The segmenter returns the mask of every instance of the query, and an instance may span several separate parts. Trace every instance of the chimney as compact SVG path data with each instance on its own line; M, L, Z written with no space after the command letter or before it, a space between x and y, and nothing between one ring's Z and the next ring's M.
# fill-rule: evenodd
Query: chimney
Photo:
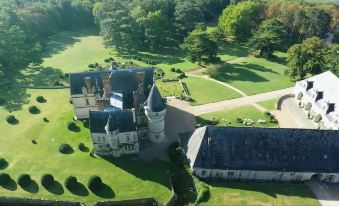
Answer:
M111 96L112 95L111 92L112 87L110 82L110 78L109 74L106 74L102 76L102 80L104 93L103 96L105 99L109 99Z
M144 83L140 83L139 86L139 92L141 92L143 96L145 96Z
M97 102L97 104L99 111L104 111L105 108L109 105L110 105L110 100L108 99L98 99Z
M208 137L208 145L209 147L212 143L212 138L210 137Z
M313 88L314 84L314 82L312 81L307 81L306 91L307 91Z
M145 81L145 73L143 70L142 72L138 72L137 75L138 79L140 83L144 83Z
M133 96L134 104L134 108L138 108L139 106L139 104L138 95L136 91L133 91Z
M87 88L87 93L91 94L92 92L91 78L89 77L85 77L84 79L86 90Z

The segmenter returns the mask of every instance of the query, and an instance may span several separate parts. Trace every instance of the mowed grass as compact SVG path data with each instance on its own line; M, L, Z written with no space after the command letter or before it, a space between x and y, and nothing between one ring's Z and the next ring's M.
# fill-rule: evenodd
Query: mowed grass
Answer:
M248 95L252 95L286 88L293 86L294 82L289 79L289 77L285 76L284 72L287 68L284 64L276 62L271 62L266 60L262 58L257 58L251 56L237 59L223 66L222 73L218 79L219 80L229 84L239 89Z
M241 97L241 95L225 86L210 80L207 80L200 77L188 77L181 80L186 83L190 94L194 101L190 104L194 105L198 105L216 102Z
M224 45L219 46L218 56L220 57L221 61L228 62L226 61L231 61L238 58L248 56L250 52L250 48L247 44L243 43L238 43L234 42L236 43L228 43Z
M19 174L28 173L38 185L38 191L33 193L23 190L20 186L16 184L9 187L0 187L0 196L23 197L53 199L74 200L84 202L88 205L100 200L110 199L119 200L135 198L154 197L163 203L167 201L171 194L167 171L170 170L170 164L162 162L144 162L130 158L124 158L117 160L111 162L100 157L94 158L89 155L89 152L81 152L78 148L79 143L84 143L92 151L92 143L88 129L84 128L81 122L76 122L79 128L79 132L72 132L67 129L67 122L72 121L73 113L72 105L69 104L69 89L64 89L60 90L29 90L26 92L30 94L29 103L22 106L22 109L11 113L20 121L17 125L11 125L6 122L5 118L9 113L0 107L0 127L2 131L0 135L0 157L4 158L8 161L9 165L6 169L0 171L0 173L8 173L16 183ZM64 187L58 189L58 194L53 194L41 186L40 181L41 175L48 173L53 175L58 182L63 185L66 178L71 175L74 176L86 187L89 178L93 175L97 175L101 177L104 183L108 185L108 189L98 194L96 194L84 188L79 194L74 194ZM59 153L58 148L63 143L70 144L75 150L73 154L66 155ZM42 113L34 115L28 112L28 106L35 104L41 111ZM35 101L37 95L43 95L48 102L42 104ZM49 122L42 121L45 116ZM33 144L31 140L35 140L38 144Z
M157 80L156 83L157 87L161 94L161 95L166 96L181 96L183 92L181 87L179 81L167 82L162 82L161 80Z
M228 182L226 183L217 183L209 184L211 196L210 199L206 202L199 204L199 206L259 206L257 205L264 206L297 206L301 205L308 206L320 206L320 203L316 200L314 196L308 188L304 185L290 184L256 183L238 183Z
M197 123L202 125L206 125L208 120L212 120L214 118L218 120L218 122L217 126L227 126L242 127L245 125L242 123L240 123L236 122L237 118L246 119L250 119L252 120L257 123L254 125L256 127L277 127L277 124L275 124L268 122L265 124L260 124L256 122L259 120L260 119L269 120L265 117L264 113L255 108L255 107L251 105L247 105L245 106L238 107L232 108L228 108L217 112L209 113L198 116L197 117Z
M271 111L275 110L276 105L278 100L278 98L274 98L274 99L265 100L265 101L258 102L258 104L262 106L268 110Z

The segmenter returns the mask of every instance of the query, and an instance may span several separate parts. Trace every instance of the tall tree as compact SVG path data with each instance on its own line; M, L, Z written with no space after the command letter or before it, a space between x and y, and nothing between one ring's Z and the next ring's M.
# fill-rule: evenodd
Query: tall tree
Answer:
M283 23L280 21L276 19L269 19L264 21L263 21L255 32L251 40L251 41L258 50L260 50L260 56L261 56L267 59L271 58L273 54L274 50L278 49L281 45L284 33Z
M218 60L217 54L218 48L218 44L213 40L211 38L207 32L206 33L206 28L203 24L198 24L196 27L189 35L185 40L181 47L187 54L188 58L193 62L197 62L201 63L202 62L209 63L214 62Z
M287 73L291 78L298 78L302 79L306 77L307 74L317 74L323 71L325 64L324 53L325 55L325 47L321 40L317 37L313 37L305 40L302 44L296 44L289 49L287 53L288 54L287 58L289 70L288 68Z
M326 64L326 68L331 71L339 77L339 44L332 44L327 50L325 57Z

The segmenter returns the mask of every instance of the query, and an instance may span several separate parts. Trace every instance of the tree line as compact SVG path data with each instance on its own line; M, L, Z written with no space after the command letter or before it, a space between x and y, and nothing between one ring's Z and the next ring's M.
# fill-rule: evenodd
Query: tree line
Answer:
M92 9L95 2L91 0L7 0L3 1L0 1L0 77L9 74L19 68L24 68L28 63L41 61L43 49L43 44L49 36L61 31L74 30L95 25L92 13Z

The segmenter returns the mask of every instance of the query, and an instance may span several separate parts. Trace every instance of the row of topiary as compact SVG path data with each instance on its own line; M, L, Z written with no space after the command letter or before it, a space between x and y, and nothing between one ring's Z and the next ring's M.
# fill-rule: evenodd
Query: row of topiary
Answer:
M87 183L88 188L92 191L96 191L101 189L104 184L99 176L93 175L88 181L88 185ZM48 189L53 186L56 182L52 174L43 174L40 181L42 186L47 189ZM35 181L31 179L31 178L29 174L21 174L17 179L17 183L22 187L26 187L33 183ZM74 176L70 176L65 179L64 185L67 189L71 190L75 188L79 183L76 177ZM12 180L9 174L5 173L1 173L0 176L0 186L4 186L10 183Z
M62 144L59 147L59 152L63 154L70 154L74 152L74 149L68 144L64 144L66 143ZM87 152L90 150L82 143L81 142L78 146L78 149L83 152Z

